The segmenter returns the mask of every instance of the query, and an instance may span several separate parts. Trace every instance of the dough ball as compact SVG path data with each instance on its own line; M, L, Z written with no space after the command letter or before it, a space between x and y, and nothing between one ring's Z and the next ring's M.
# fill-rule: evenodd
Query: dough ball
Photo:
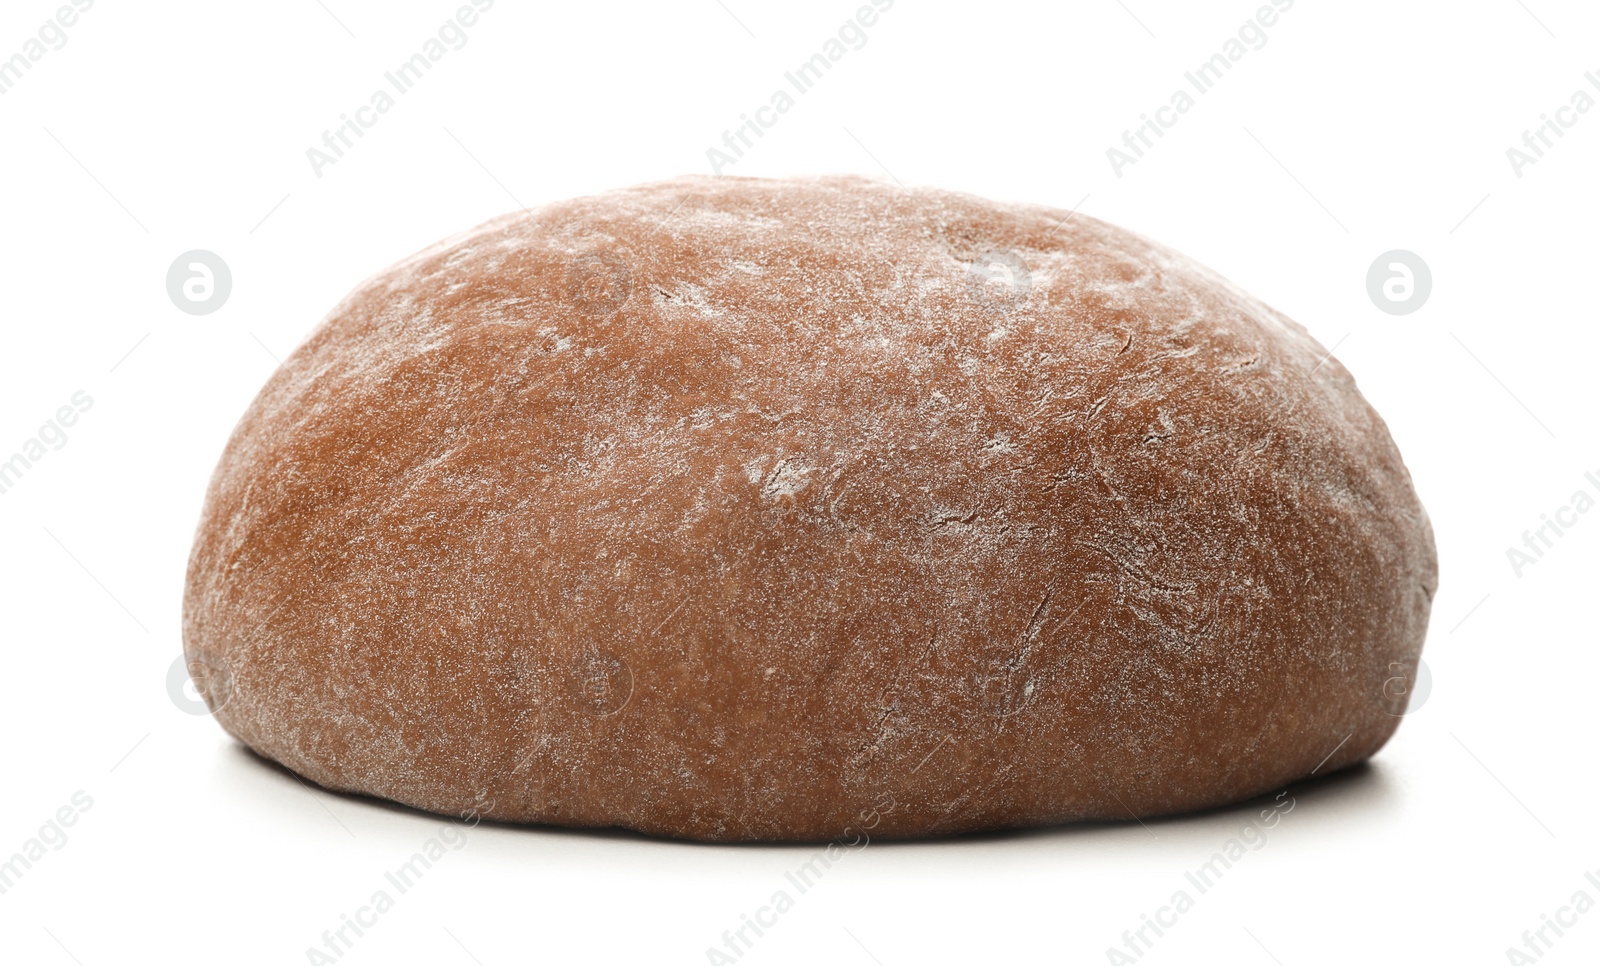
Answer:
M229 687L210 696L218 723L251 748L317 783L438 812L719 841L915 836L1178 812L1234 802L1368 759L1397 728L1396 683L1415 673L1437 578L1432 533L1393 440L1341 365L1298 325L1177 252L1081 214L852 178L777 180L689 177L515 213L433 246L359 286L269 380L229 440L208 492L188 574L184 650Z

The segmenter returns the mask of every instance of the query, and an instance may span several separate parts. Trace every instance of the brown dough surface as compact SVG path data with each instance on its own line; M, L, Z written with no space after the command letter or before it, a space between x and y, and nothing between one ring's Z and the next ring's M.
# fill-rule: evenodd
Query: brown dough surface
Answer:
M777 180L689 177L513 213L431 247L361 285L272 376L233 434L211 483L189 568L183 640L222 727L259 753L328 788L366 793L433 811L569 826L613 826L702 840L820 840L856 834L907 836L1161 814L1229 803L1368 759L1397 728L1395 695L1416 669L1437 577L1432 532L1392 439L1345 369L1298 325L1179 253L1080 214L851 178Z

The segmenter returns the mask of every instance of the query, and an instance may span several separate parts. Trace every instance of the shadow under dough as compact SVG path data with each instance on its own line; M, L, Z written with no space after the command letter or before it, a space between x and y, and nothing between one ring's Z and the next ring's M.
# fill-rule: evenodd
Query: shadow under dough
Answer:
M1263 810L1272 809L1283 790L1292 796L1300 818L1282 820L1299 825L1313 815L1318 823L1383 814L1399 800L1397 785L1381 765L1364 762L1342 770L1292 783L1283 789L1224 806L1152 818L1111 821L1086 821L1036 827L964 833L913 839L872 839L874 846L902 847L923 846L945 842L973 844L986 842L1016 844L1118 834L1140 826L1160 840L1209 842L1245 825L1256 824ZM271 775L277 780L300 785L311 793L336 797L357 808L372 808L429 821L456 819L366 794L328 789L233 740L224 756L225 766L238 770L239 777ZM479 825L545 836L750 849L814 849L819 842L759 842L711 843L665 838L618 827L578 828L484 820Z

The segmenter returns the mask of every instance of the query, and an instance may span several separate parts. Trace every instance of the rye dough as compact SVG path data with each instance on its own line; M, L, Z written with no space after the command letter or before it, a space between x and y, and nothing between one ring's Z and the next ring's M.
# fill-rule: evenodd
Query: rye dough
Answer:
M516 212L435 245L361 284L272 376L231 436L208 491L188 573L183 641L220 725L248 746L314 782L442 813L568 826L615 826L698 840L822 840L855 834L910 836L1171 813L1233 802L1368 759L1394 732L1423 642L1437 572L1431 529L1393 440L1344 367L1294 322L1177 252L1082 214L853 178L777 180L689 177Z

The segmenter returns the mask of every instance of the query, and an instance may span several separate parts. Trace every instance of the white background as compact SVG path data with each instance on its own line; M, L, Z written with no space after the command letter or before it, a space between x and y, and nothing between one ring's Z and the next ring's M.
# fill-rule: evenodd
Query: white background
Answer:
M357 281L437 239L514 208L711 168L705 153L851 17L857 0L777 5L744 0L601 4L499 4L341 160L317 177L305 155L451 16L457 2L99 3L0 99L0 457L9 456L80 389L94 406L0 501L0 775L0 860L25 844L78 789L93 799L66 837L0 896L0 960L41 964L149 962L299 963L438 828L438 818L312 789L248 756L205 717L186 714L168 695L186 559L205 484L231 427L275 365ZM1519 578L1506 553L1600 474L1595 320L1600 109L1586 115L1519 179L1505 152L1600 72L1600 10L1573 0L1299 3L1139 162L1116 177L1105 153L1251 17L1256 0L956 4L902 0L728 174L859 173L1080 210L1181 248L1303 323L1346 364L1392 429L1437 531L1442 575L1425 655L1434 688L1368 770L1291 788L1297 807L1143 956L1143 963L1497 963L1581 889L1600 902L1594 791L1600 511L1587 514ZM742 959L748 963L1101 962L1251 817L1260 803L1193 817L909 844L876 843L836 865ZM619 834L482 826L442 861L340 960L351 963L699 962L812 851L798 846L693 846ZM163 287L168 265L191 248L220 253L235 276L229 303L203 318L178 312ZM1389 249L1414 250L1433 268L1432 298L1414 315L1380 313L1365 291L1367 266ZM0 9L0 58L21 51L57 4L10 0ZM1584 964L1600 957L1600 909L1580 916L1541 961Z

